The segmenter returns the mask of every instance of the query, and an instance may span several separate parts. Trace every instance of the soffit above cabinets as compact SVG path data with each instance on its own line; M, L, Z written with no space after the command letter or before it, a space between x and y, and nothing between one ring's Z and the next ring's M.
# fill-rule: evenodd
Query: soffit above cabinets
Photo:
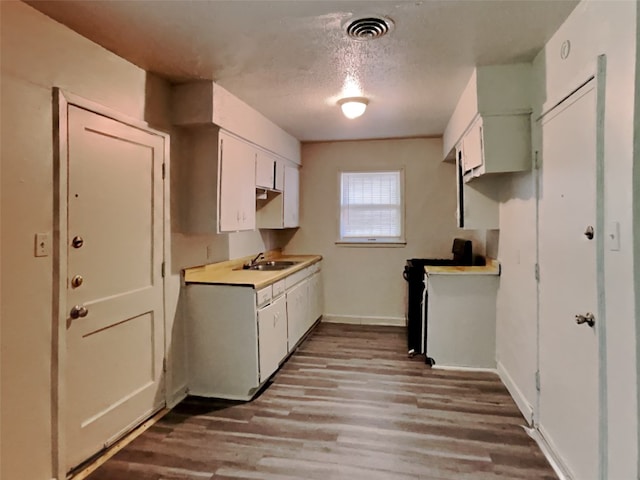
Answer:
M400 137L441 135L474 66L512 63L532 60L577 4L577 0L504 0L486 1L452 0L381 1L374 2L274 0L252 1L95 1L69 0L51 1L29 0L30 5L140 67L178 83L196 80L213 80L301 141ZM369 41L352 40L346 36L342 25L350 19L369 14L390 17L394 23L393 31L381 38ZM367 112L355 121L344 118L336 101L355 92L369 99Z

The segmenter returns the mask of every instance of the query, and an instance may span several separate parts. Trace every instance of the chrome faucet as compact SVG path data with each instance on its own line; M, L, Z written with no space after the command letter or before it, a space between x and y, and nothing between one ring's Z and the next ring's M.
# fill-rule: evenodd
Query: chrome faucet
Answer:
M264 252L260 252L250 261L249 265L250 267L254 265L260 258L264 258Z

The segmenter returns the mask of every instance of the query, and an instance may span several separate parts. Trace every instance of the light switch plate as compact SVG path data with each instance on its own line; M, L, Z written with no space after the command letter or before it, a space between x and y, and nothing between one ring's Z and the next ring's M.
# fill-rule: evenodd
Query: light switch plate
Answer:
M620 233L620 227L619 222L613 221L608 223L607 228L605 234L605 240L608 250L613 251L620 251L620 241L619 237Z
M50 255L51 248L50 235L47 233L37 233L35 236L35 253L34 251L36 257L46 257Z

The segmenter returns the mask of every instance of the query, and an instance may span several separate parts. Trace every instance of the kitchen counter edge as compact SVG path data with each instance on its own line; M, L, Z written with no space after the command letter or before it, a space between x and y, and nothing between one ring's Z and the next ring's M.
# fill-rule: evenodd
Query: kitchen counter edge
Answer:
M424 268L426 275L494 275L499 276L501 273L501 266L498 260L492 259L488 259L486 265L482 266L425 266Z
M270 271L242 270L242 265L247 262L244 258L184 269L184 284L197 284L243 286L252 287L257 290L272 284L308 267L323 260L321 255L281 255L279 256L269 256L268 260L284 260L301 262L284 270Z

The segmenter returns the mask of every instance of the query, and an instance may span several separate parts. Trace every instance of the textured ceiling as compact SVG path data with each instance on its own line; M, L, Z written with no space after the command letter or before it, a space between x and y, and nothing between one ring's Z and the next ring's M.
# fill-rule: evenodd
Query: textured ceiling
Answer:
M176 82L198 79L212 79L302 141L441 135L474 66L530 61L575 7L576 0L366 1L273 0L251 1L130 0L118 1L48 1L27 1L32 6L140 67ZM342 25L352 17L373 14L391 17L396 26L388 36L371 41L356 41L346 37ZM343 96L365 96L371 100L365 116L353 120L345 120L335 102Z

